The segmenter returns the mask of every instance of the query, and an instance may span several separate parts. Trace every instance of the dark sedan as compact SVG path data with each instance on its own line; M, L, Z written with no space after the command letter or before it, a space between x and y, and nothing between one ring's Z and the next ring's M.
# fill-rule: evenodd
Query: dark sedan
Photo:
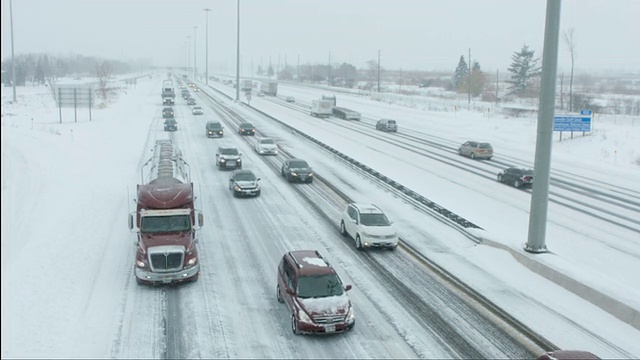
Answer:
M525 169L512 167L504 170L497 175L498 182L505 183L513 186L517 188L528 187L532 187L534 178L534 174L533 170L529 169Z
M314 174L312 169L306 161L301 159L286 159L281 168L281 172L282 176L286 178L290 182L296 181L309 183L313 182Z
M246 122L239 125L239 134L242 135L247 135L254 136L255 134L255 127L250 123Z

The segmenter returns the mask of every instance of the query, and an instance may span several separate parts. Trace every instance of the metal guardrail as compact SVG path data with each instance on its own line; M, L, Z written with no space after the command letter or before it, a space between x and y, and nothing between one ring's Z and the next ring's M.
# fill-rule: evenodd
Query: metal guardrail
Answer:
M246 106L275 121L311 141L321 147L360 169L365 172L398 191L406 195L439 214L466 228L482 229L481 227L430 200L416 192L412 190L383 174L324 143L301 131L254 107L244 104Z

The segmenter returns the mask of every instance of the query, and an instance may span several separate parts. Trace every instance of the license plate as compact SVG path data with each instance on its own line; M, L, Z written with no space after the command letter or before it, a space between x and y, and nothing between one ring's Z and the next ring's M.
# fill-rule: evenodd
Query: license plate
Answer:
M230 166L234 166L236 165L235 161L231 161L226 163L228 164L226 165Z
M335 330L335 326L326 326L325 328L325 332L335 332L336 328Z

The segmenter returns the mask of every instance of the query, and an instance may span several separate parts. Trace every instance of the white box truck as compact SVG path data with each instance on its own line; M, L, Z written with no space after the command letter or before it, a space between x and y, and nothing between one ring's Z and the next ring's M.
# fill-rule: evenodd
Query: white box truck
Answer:
M328 117L332 115L333 102L329 100L313 100L312 102L310 114L315 117Z

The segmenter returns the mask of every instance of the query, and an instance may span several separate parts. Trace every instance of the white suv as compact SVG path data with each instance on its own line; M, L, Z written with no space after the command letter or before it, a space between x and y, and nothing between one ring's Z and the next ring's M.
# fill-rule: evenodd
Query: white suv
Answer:
M354 239L356 248L360 250L367 248L386 248L392 250L396 250L398 243L398 236L391 222L380 208L372 204L354 203L350 203L343 212L340 224L340 231L343 236L349 236Z

